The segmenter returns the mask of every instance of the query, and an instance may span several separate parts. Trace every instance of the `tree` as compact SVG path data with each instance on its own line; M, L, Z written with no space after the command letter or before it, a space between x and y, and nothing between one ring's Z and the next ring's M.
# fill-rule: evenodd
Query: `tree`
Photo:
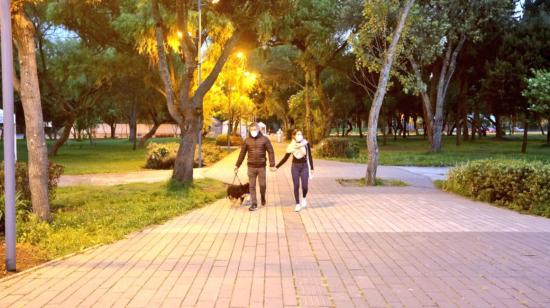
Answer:
M285 5L284 1L273 2L269 1L221 1L216 5L207 6L207 11L214 15L206 20L211 21L214 25L202 33L191 34L192 2L187 0L176 0L173 6L164 6L157 0L151 0L151 14L153 19L155 34L155 44L153 53L157 62L161 79L164 85L168 110L173 119L178 123L182 133L181 141L174 167L173 179L189 182L193 179L194 154L198 135L202 130L204 113L203 100L205 95L212 87L219 75L224 65L239 42L244 44L258 40L257 35L262 27L269 26L274 14L281 13ZM198 35L201 35L201 42L213 42L207 52L216 54L216 62L212 69L204 80L196 86L194 77L197 70L198 49L197 47ZM216 29L215 22L222 26ZM174 24L170 24L169 20L175 20ZM169 13L175 11L175 16Z
M526 79L530 77L532 69L541 69L550 67L549 55L550 45L548 38L550 34L550 7L543 1L526 1L521 19L512 19L503 36L502 42L496 51L496 58L492 61L487 63L487 73L483 79L480 94L486 100L495 116L497 129L497 137L501 137L501 117L504 113L516 118L522 117L524 129L522 148L522 153L526 153L528 125L533 115L529 108L529 101L521 94L527 87Z
M40 91L36 58L36 53L35 30L33 25L25 10L27 5L40 2L36 0L34 1L12 1L11 7L12 11L13 34L19 63L19 80L15 81L15 87L21 98L24 111L28 153L28 165L29 181L33 211L41 220L50 220L50 213L48 187L48 180L49 166L45 136Z
M527 80L527 88L522 93L529 101L529 109L534 112L544 117L548 120L547 131L547 144L550 144L550 71L546 70L536 70L533 77Z
M228 128L229 134L235 134L237 126L241 119L246 118L251 118L254 114L254 103L249 95L256 85L258 77L256 73L251 72L246 69L246 57L243 53L239 53L230 57L212 88L206 95L204 99L205 119L205 128L211 124L210 118L215 115L221 120L226 119L228 122Z
M106 93L116 72L112 70L113 65L118 61L112 52L99 53L84 46L82 42L78 40L58 41L45 51L48 67L43 74L47 79L45 87L52 96L56 103L53 107L54 111L62 115L63 131L60 138L50 147L49 154L55 156L60 148L66 143L74 126L78 123L80 128L88 130L88 136L91 137L90 129L96 125L100 114L99 102Z
M492 0L487 1L442 0L432 0L419 5L413 16L414 21L406 39L403 57L407 60L400 63L401 82L408 88L412 88L415 93L419 93L422 99L426 123L432 151L437 152L441 151L442 145L441 141L443 129L445 104L449 87L457 67L457 62L465 44L469 40L476 42L483 39L483 34L480 30L484 24L493 22L499 18L512 16L515 4L511 1Z
M290 44L298 49L300 53L297 63L303 70L304 78L304 92L305 122L304 128L309 139L318 140L329 134L335 118L334 97L329 96L324 86L322 74L338 56L341 56L348 46L348 39L351 33L355 32L360 22L360 16L362 1L354 0L339 1L335 0L296 0L290 13L280 19L274 28L274 35L269 44L273 45L284 44ZM312 98L308 89L310 85L319 101L323 119L319 122L322 135L312 138L311 125L313 118L311 103Z
M258 83L258 87L257 91L261 92L262 96L261 102L264 106L264 116L275 116L282 120L284 129L290 129L294 120L290 113L289 100L292 96L302 89L306 88L303 71L297 64L300 52L298 49L291 45L281 45L265 49L261 48L254 51L249 58L251 70L258 72L261 77L261 83Z
M368 165L366 175L366 179L367 185L372 186L376 185L376 178L379 156L379 150L377 142L378 126L378 120L380 111L386 92L394 59L398 56L400 39L405 27L408 15L414 3L414 0L408 0L401 9L400 1L371 0L365 2L365 20L361 27L358 46L364 51L364 46L372 46L373 41L380 38L384 41L388 41L391 34L390 44L382 43L381 49L377 51L378 58L371 56L376 53L368 52L359 52L359 60L361 64L372 68L374 70L379 69L379 75L377 89L374 95L369 115L367 139L368 153Z

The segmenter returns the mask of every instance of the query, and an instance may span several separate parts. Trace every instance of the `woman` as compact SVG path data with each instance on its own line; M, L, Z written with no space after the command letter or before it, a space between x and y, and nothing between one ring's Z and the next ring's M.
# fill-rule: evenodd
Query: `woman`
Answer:
M308 180L313 176L313 163L310 146L307 140L304 139L303 134L300 130L294 130L292 134L292 141L288 146L285 155L281 161L277 164L276 169L280 168L288 159L292 155L293 157L291 171L294 189L294 195L296 203L295 211L298 212L307 207ZM302 192L302 200L300 203L299 194L300 179L301 180Z

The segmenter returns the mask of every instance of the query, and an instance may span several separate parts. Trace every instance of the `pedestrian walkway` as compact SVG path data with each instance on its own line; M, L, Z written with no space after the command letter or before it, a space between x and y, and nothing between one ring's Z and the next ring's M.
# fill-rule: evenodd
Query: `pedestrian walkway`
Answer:
M268 177L268 206L251 213L244 207L232 207L226 199L174 219L161 226L152 227L113 244L100 247L66 259L53 262L35 270L0 280L0 307L90 307L157 307L401 307L550 307L550 219L525 215L434 190L429 178L398 168L380 168L379 176L399 178L412 185L408 187L342 187L334 179L364 177L365 165L316 160L315 178L311 181L309 207L300 213L294 213L289 164ZM232 154L205 172L205 176L230 181L237 152ZM241 180L246 173L244 166L240 172Z

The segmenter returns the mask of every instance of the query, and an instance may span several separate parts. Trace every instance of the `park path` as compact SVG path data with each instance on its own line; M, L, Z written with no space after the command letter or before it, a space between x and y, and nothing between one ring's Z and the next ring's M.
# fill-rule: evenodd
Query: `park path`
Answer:
M268 177L268 206L250 214L245 207L232 207L226 199L132 235L126 239L88 251L0 281L0 307L109 307L295 307L526 307L550 307L550 220L517 213L441 192L432 187L430 179L399 168L381 168L380 176L398 178L413 184L408 187L343 187L336 183L335 178L350 178L363 176L365 166L361 165L317 160L315 177L311 184L310 207L298 214L294 212L288 164ZM233 179L231 170L238 153L234 153L207 171L205 175L227 181ZM241 179L246 173L246 168L241 168Z

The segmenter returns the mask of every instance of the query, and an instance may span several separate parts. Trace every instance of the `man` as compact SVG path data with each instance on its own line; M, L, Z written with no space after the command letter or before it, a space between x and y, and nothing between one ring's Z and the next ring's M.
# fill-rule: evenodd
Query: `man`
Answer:
M234 170L237 173L247 153L248 153L248 163L247 161L250 192L252 204L249 209L251 212L257 210L256 182L258 178L260 188L261 200L262 205L265 206L266 202L265 194L266 192L266 151L268 154L271 171L275 171L275 160L273 147L269 139L261 134L257 123L252 123L249 127L249 136L244 141Z

